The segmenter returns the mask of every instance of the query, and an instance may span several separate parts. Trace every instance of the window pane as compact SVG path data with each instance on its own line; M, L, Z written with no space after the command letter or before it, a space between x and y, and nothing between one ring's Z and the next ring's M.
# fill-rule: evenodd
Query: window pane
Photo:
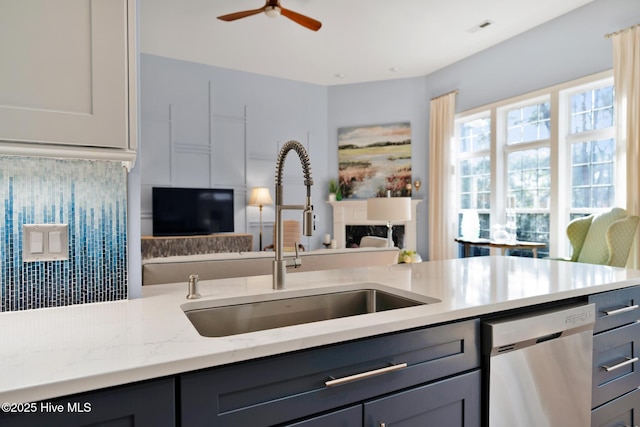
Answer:
M591 158L593 162L611 162L614 160L615 150L615 141L612 139L603 140L595 141L591 143Z
M479 213L480 234L479 237L482 238L490 238L490 214L486 213ZM476 247L472 249L472 256L483 255L489 255L489 251L488 248L482 248ZM462 235L461 225L462 219L462 213L458 213L458 235Z
M591 184L591 169L590 165L583 165L579 166L573 166L573 187L588 186Z
M609 186L603 187L597 187L593 188L592 193L591 207L604 208L611 207L613 202L613 187Z
M612 173L612 164L598 164L594 165L593 170L593 181L592 181L594 185L601 185L612 184L612 178L613 180Z
M581 164L588 163L591 154L589 149L590 147L590 143L585 142L583 143L579 143L573 144L572 149L572 160L573 164Z
M489 116L482 118L473 120L466 122L460 124L459 129L460 138L459 145L460 152L462 153L488 149L490 144L490 132L491 120Z
M511 110L507 112L507 144L535 141L548 138L550 129L550 102L529 105L521 108Z
M590 207L590 188L586 187L574 187L572 193L572 208L585 208Z
M461 160L459 170L461 171L459 179L460 199L460 209L489 209L491 205L489 204L491 187L490 180L490 163L488 155L469 159Z
M517 240L524 241L528 241L545 243L549 244L549 214L543 214L520 213L516 215L517 231ZM510 254L524 256L532 256L531 251L524 251L520 252L516 251L510 251ZM539 256L543 257L548 255L548 249L545 248L538 251Z
M615 194L614 183L615 139L606 139L595 141L588 141L572 144L571 150L572 166L572 208L600 208L613 206Z
M572 134L598 129L604 129L613 126L614 120L614 89L612 85L606 87L585 91L571 96L571 124L570 128Z
M547 209L549 205L549 190L551 185L549 161L550 150L547 146L535 149L525 150L509 153L507 161L508 165L508 196L513 196L515 200L516 209L539 208Z

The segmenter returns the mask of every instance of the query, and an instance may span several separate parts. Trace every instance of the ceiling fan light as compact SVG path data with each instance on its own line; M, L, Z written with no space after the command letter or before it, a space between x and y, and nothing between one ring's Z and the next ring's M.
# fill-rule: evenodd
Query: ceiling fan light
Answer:
M280 7L276 6L267 6L265 9L265 14L269 17L273 18L277 17L281 14L281 10Z

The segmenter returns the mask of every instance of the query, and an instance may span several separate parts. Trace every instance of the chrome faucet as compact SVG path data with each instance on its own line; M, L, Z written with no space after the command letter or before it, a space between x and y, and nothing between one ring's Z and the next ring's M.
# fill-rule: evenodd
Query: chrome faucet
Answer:
M282 210L303 210L303 234L306 236L311 236L313 232L313 206L311 203L311 187L313 184L313 180L311 176L311 168L308 153L302 144L296 141L288 141L283 145L277 158L275 182L275 257L273 264L273 289L281 290L285 288L286 278L286 267L290 266L297 267L301 265L301 261L298 256L298 242L296 242L296 256L291 260L287 260L283 259L283 237ZM284 162L290 150L295 150L299 157L302 165L304 176L304 183L307 189L307 192L305 205L283 205L283 188L282 183Z

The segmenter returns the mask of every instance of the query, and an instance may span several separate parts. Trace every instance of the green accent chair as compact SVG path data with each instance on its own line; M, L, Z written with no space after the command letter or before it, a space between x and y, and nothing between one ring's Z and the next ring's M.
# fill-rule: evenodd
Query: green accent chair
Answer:
M579 218L570 222L567 228L567 235L572 246L572 255L569 261L606 265L620 267L626 267L628 256L636 234L636 230L640 217L633 215L629 215L623 208L613 208L608 211Z

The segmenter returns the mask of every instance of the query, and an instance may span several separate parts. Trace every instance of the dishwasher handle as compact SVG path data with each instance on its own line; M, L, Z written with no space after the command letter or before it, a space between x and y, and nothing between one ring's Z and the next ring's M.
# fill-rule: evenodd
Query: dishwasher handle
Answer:
M492 356L509 351L534 345L565 336L593 329L596 317L595 304L588 304L580 303L543 310L521 314L503 318L484 321L482 326L484 335L488 338L483 345L483 354Z

